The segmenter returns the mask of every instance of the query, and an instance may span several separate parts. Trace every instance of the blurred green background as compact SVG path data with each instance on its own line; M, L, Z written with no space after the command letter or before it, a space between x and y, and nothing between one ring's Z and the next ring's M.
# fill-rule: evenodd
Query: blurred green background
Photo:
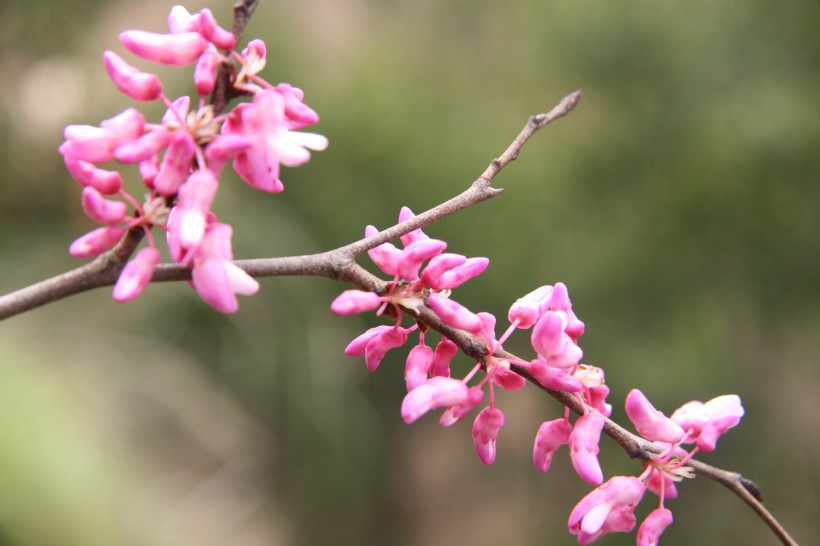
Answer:
M285 194L261 195L232 177L225 179L215 210L235 227L234 250L238 259L324 251L359 238L366 224L388 227L404 204L420 212L462 191L506 146L531 114L546 110L577 87L585 94L577 111L539 134L495 181L506 194L430 227L426 233L449 241L451 251L491 258L487 273L458 290L458 301L504 318L510 302L538 285L563 280L588 331L581 341L586 361L606 368L616 418L624 422L623 398L631 387L639 387L667 414L688 400L738 393L747 416L704 461L742 472L759 483L769 507L802 544L816 543L820 534L819 422L820 386L820 3L801 1L626 2L263 0L245 36L266 39L269 59L264 77L302 87L332 145L304 167L284 172ZM13 546L360 544L413 545L575 544L564 527L572 507L590 488L572 473L564 450L546 476L531 468L531 441L540 422L560 416L561 407L532 388L498 399L507 416L495 466L485 469L473 452L469 421L443 431L432 416L408 427L401 420L403 353L392 357L374 374L341 352L351 338L379 321L370 317L334 317L327 306L344 286L322 279L263 279L260 295L242 300L239 314L223 317L209 308L184 283L152 286L134 303L115 305L108 289L80 295L8 320L0 328L0 544ZM4 293L81 264L65 251L72 240L95 226L79 210L79 186L69 178L56 151L65 123L96 124L131 105L110 83L100 61L106 47L124 54L115 36L128 27L164 32L168 2L3 0L0 11L0 289ZM776 544L775 538L741 502L715 483L695 479L680 486L681 497L668 503L677 519L661 540L665 544ZM601 442L606 476L640 471L611 441ZM190 93L189 70L159 70L170 96ZM209 6L227 27L231 4L195 2L188 10ZM507 343L512 351L529 355L526 334ZM632 535L606 537L601 544L633 544ZM463 375L472 364L462 356L453 369Z

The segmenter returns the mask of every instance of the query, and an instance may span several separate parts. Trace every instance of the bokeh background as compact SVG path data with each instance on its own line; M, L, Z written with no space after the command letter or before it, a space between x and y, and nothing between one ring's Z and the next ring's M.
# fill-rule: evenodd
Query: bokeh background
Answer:
M426 229L456 252L490 257L488 272L457 291L460 302L503 318L511 301L541 284L564 280L588 331L581 341L586 361L605 367L616 418L624 422L623 399L630 388L639 387L667 414L686 401L735 392L743 398L747 416L704 461L742 472L759 483L769 507L804 545L820 541L820 417L820 32L820 4L801 0L665 2L386 0L263 0L245 36L265 38L270 56L265 78L302 86L332 145L302 168L284 172L285 194L262 196L234 178L224 180L216 211L235 227L236 257L266 257L323 251L357 239L367 223L388 227L404 204L420 212L461 191L501 152L531 114L546 110L577 87L585 94L578 110L539 134L497 181L506 194ZM564 528L570 509L590 488L572 473L564 451L546 476L531 468L531 441L540 422L560 416L561 407L532 388L498 399L507 416L495 466L485 469L473 452L469 420L445 431L430 417L408 427L401 420L403 353L386 360L375 375L341 352L349 340L378 321L371 317L334 317L327 307L343 286L321 278L263 279L260 295L242 301L239 313L225 317L209 309L185 283L152 286L138 301L118 306L107 289L86 293L5 321L0 328L0 545L97 546L575 544ZM163 31L170 1L2 0L0 17L0 289L3 293L80 265L65 252L71 241L94 226L79 210L79 186L68 177L56 151L67 123L96 124L131 105L109 82L100 61L104 48L125 54L115 37L127 27ZM680 485L681 498L669 502L677 520L662 538L664 544L776 544L774 536L728 491L703 479ZM611 441L601 442L606 475L640 472ZM170 96L190 93L190 70L159 70ZM187 3L191 12L207 5L229 26L229 2ZM525 334L508 343L509 350L529 355ZM601 544L634 544L630 535L606 537ZM462 356L453 368L463 374L472 364Z

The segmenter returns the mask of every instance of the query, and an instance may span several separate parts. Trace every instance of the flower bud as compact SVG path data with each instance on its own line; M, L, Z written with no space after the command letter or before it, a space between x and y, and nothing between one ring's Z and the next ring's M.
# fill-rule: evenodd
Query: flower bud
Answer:
M122 92L137 101L151 101L156 99L162 94L162 86L158 77L153 74L142 72L127 63L113 51L105 51L103 58L105 66L112 80Z
M188 65L196 61L206 48L209 43L197 32L184 32L176 34L160 34L137 30L129 30L120 34L120 41L127 49L136 55L151 61L169 65L182 66Z
M481 461L486 465L490 465L494 462L496 455L496 442L500 428L504 425L505 419L503 412L499 409L494 407L486 407L478 415L474 423L472 434L477 453Z
M604 419L596 413L589 412L578 419L570 436L570 453L573 466L580 477L592 485L600 485L603 481L603 474L598 459L600 435L604 425Z
M69 248L69 252L72 256L80 258L94 257L111 248L118 242L126 231L126 228L122 226L108 226L94 230L75 240Z
M158 251L155 247L146 247L138 252L135 258L129 261L121 273L113 291L113 298L118 302L124 302L129 301L137 297L145 288L150 281L157 264L160 262L160 255Z
M124 219L127 212L127 206L124 202L118 201L113 201L105 199L98 190L90 186L85 188L82 193L82 206L85 213L92 219L100 223L107 224L114 224Z

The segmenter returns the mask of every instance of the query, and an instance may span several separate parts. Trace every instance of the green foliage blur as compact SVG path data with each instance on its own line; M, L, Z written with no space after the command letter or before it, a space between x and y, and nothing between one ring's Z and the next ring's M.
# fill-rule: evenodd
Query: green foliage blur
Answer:
M285 193L262 196L233 177L224 180L215 211L235 227L234 250L238 259L325 251L361 237L366 223L387 228L406 204L418 213L460 192L504 149L532 114L547 110L573 89L585 92L578 110L537 135L496 181L505 194L427 228L427 234L448 240L452 252L491 258L489 270L457 291L459 302L499 316L500 332L511 301L542 284L564 281L588 333L580 340L587 362L606 368L615 418L626 424L622 399L636 386L667 414L686 401L737 392L747 408L745 420L701 460L741 472L759 484L769 507L799 541L808 544L820 537L820 473L814 460L820 447L817 413L820 390L820 3L795 0L661 2L390 0L262 0L245 38L262 37L269 47L265 78L302 87L332 145L304 167L284 171ZM532 388L498 397L507 418L495 466L485 469L473 452L470 419L444 431L432 416L406 427L397 411L404 393L402 354L392 355L374 375L341 352L350 339L379 321L373 317L334 317L327 307L343 286L321 278L273 278L232 317L213 312L184 283L151 286L136 302L118 306L106 290L91 291L8 320L0 327L0 544L12 546L314 545L575 544L566 531L566 516L589 487L575 476L563 451L545 476L532 469L530 450L539 423L562 415L561 407ZM3 0L0 9L0 287L2 294L81 264L66 253L71 240L95 227L79 210L80 187L67 175L56 150L68 123L95 124L131 105L108 80L100 60L104 48L124 53L115 36L129 27L163 32L170 2ZM775 538L738 499L713 482L695 480L679 485L680 498L667 502L676 519L663 544L776 544ZM610 441L601 442L605 475L640 473L640 468ZM159 69L170 96L192 93L189 70ZM230 3L194 3L190 12L207 6L229 27ZM530 355L526 334L506 344L511 351ZM606 537L600 544L633 544L632 535ZM462 375L473 365L462 356L453 369ZM646 496L638 516L648 513L654 498Z

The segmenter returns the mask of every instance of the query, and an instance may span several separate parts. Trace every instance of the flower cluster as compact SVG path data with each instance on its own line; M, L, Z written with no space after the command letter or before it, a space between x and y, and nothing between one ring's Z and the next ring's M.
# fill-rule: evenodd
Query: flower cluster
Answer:
M638 477L615 476L583 498L572 511L568 523L570 533L578 536L579 544L590 544L608 532L630 532L636 524L635 509L647 489L659 497L659 506L646 517L637 533L637 546L652 546L657 544L659 537L674 520L671 511L664 507L664 500L678 497L675 483L692 476L692 469L685 463L698 452L714 452L718 438L738 423L745 412L737 395L724 395L704 403L693 401L683 405L668 418L656 410L641 391L633 389L626 398L626 411L640 435L663 446L664 450L656 459L645 462L644 472ZM694 448L687 452L682 445L695 444Z
M146 286L161 258L150 229L155 226L166 231L170 257L192 269L192 285L202 298L219 311L231 313L238 309L236 294L252 294L258 290L258 282L232 263L231 226L220 222L211 210L223 168L230 161L241 179L253 187L266 192L281 192L280 166L297 167L310 159L309 149L322 150L328 145L325 136L298 131L318 121L318 115L303 103L303 91L288 84L272 85L257 75L265 67L266 49L262 40L253 40L240 52L235 51L235 35L219 26L208 8L192 15L181 6L175 6L168 17L169 33L161 34L130 29L119 36L123 46L138 57L162 64L177 66L195 65L193 76L198 102L185 95L172 101L164 95L160 79L131 65L111 50L103 54L104 66L120 91L137 101L162 101L168 109L159 123L151 123L134 107L102 122L99 127L75 124L65 128L65 141L59 148L69 173L82 185L82 208L91 219L103 225L73 242L69 252L76 257L93 257L113 247L129 229L143 228L148 244L124 267L113 292L116 301L128 301L138 296ZM214 91L220 66L230 77L229 96L251 96L251 101L237 105L228 113L217 115L205 99ZM136 164L147 193L142 203L124 189L121 172L100 167L100 163Z
M486 385L490 403L475 416L472 434L477 453L483 464L492 464L496 456L496 443L506 416L495 404L494 386L514 391L525 387L524 378L510 369L512 363L546 389L571 393L581 404L584 413L572 423L568 407L561 418L542 423L535 436L532 459L537 469L546 472L557 449L568 444L573 468L582 479L597 487L576 506L569 518L569 529L581 544L590 544L608 532L631 531L637 522L633 511L647 489L660 496L660 506L645 519L638 532L638 545L656 544L659 536L672 521L672 515L662 502L677 495L675 483L692 474L685 464L697 451L712 452L719 436L738 423L743 413L738 396L722 396L704 404L690 401L668 418L659 413L637 389L627 396L627 413L641 435L665 447L663 454L648 462L640 477L615 476L606 482L598 458L600 436L612 408L606 401L609 391L601 368L581 363L583 352L577 344L586 327L574 313L565 284L544 285L515 301L507 313L510 325L500 337L495 336L496 317L486 312L474 313L451 298L452 290L485 270L489 260L445 253L446 242L430 238L418 229L402 237L403 249L386 242L368 251L371 258L382 271L393 278L381 294L348 289L336 298L330 307L338 316L372 310L395 319L394 324L375 326L352 341L344 351L351 356L364 356L367 368L374 372L390 349L404 346L410 333L419 330L419 342L407 354L404 373L408 392L401 405L401 416L410 424L432 410L444 407L439 423L444 427L456 423L483 402ZM435 313L444 325L468 332L486 343L487 351L461 380L451 376L450 362L458 351L456 344L445 336L433 349L425 343L425 330L417 323L403 328L403 309L419 312L424 305ZM494 356L509 336L518 329L532 329L530 341L537 358L527 362ZM405 206L399 216L400 223L414 216ZM487 372L475 385L469 384L480 370ZM364 234L371 237L379 231L368 225ZM681 445L695 443L696 447L687 453Z

